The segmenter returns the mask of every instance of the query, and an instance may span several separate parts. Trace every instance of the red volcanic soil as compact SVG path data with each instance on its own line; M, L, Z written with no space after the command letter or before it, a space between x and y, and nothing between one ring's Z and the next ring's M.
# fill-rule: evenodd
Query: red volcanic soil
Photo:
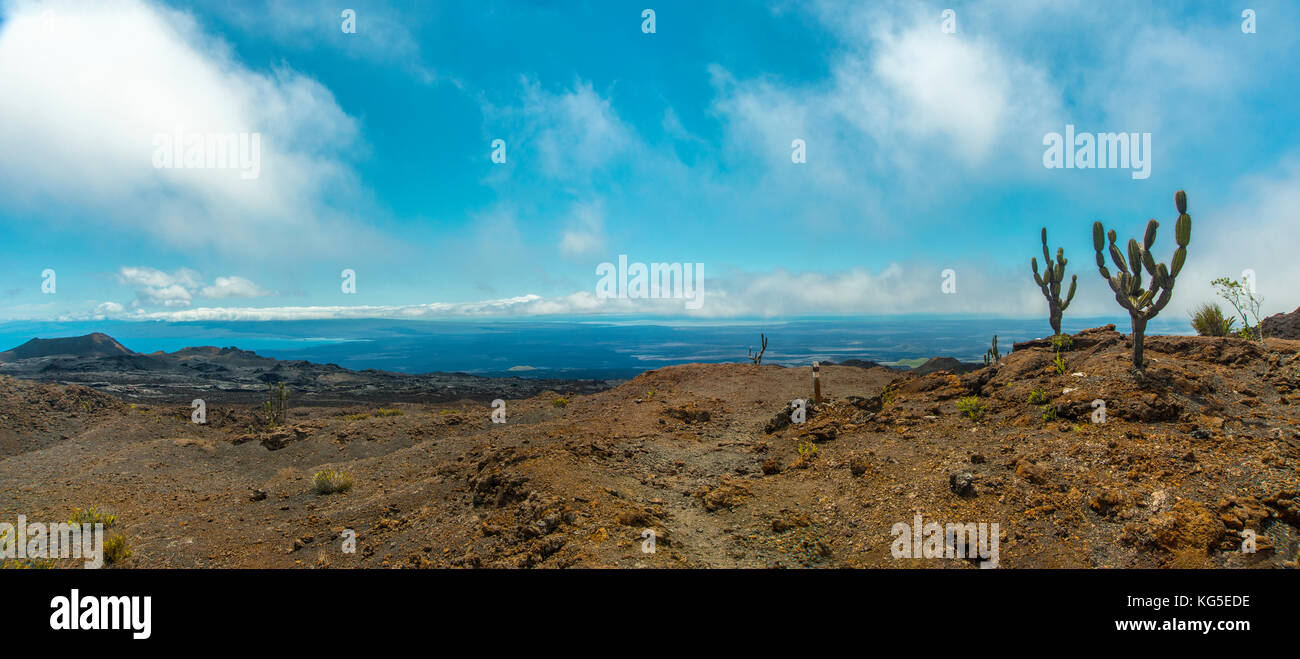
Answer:
M1300 544L1300 407L1300 341L1148 336L1146 374L1131 372L1127 337L1105 328L1078 334L1059 374L1051 347L1024 345L992 366L966 373L906 374L882 368L822 367L823 400L800 425L789 423L789 402L811 396L810 369L742 364L676 366L649 372L615 388L587 395L549 393L507 402L507 424L493 423L485 402L295 406L282 426L268 427L255 406L211 406L207 425L193 425L189 406L130 404L86 387L0 379L0 520L65 521L74 509L94 505L119 516L111 532L128 538L134 556L115 567L924 567L975 569L972 561L893 558L891 528L921 515L926 522L999 524L1000 567L1295 567ZM326 468L350 473L354 487L342 493L316 494L311 477ZM656 532L655 553L642 552L644 529ZM1257 536L1257 553L1241 552L1247 531ZM356 553L342 552L348 529L356 532ZM1096 400L1105 401L1105 423L1093 423Z

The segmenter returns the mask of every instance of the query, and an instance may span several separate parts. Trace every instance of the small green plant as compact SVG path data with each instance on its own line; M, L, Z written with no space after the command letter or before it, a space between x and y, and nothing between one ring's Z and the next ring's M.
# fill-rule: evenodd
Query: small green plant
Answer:
M1228 336L1235 333L1232 328L1237 319L1225 317L1218 304L1210 303L1202 303L1191 315L1191 324L1198 335L1219 337Z
M1225 277L1221 277L1211 282L1217 294L1233 306L1242 322L1242 327L1236 331L1236 335L1243 338L1263 340L1262 328L1260 320L1260 308L1262 301L1255 293L1248 281L1239 282Z
M287 421L287 415L289 392L282 381L277 385L268 384L268 400L264 403L263 408L269 425L276 426Z
M1040 405L1047 402L1049 398L1047 392L1041 388L1036 388L1030 392L1028 400L1029 404L1034 405Z
M103 550L103 555L104 561L108 564L120 563L130 558L133 554L129 541L125 535L116 535L104 541Z
M892 383L883 388L881 395L882 403L882 408L890 405L895 399L897 391Z
M347 492L354 486L354 480L351 474L340 470L326 469L314 474L312 482L313 489L317 494L324 495Z
M110 527L118 520L116 515L101 512L96 506L93 505L87 509L82 509L78 508L74 509L72 516L67 522L73 525L92 524L102 524L106 528Z
M798 464L803 465L811 462L815 457L818 451L816 444L810 438L800 438L796 440L796 447L799 457Z
M565 408L569 403L568 398L558 397L553 400L553 407L560 408Z
M1055 350L1059 352L1069 351L1072 347L1072 338L1067 334L1057 334L1050 338L1050 344L1053 348Z
M375 414L376 417L385 417L400 416L404 414L404 411L400 409L392 409L380 408Z
M352 414L348 414L343 417L346 421L355 421L364 419L369 418L369 414L363 413L354 413Z
M979 400L977 396L968 396L959 399L956 404L958 411L973 421L979 421L984 415L986 408Z
M1053 368L1058 375L1063 375L1068 371L1068 366L1061 352L1058 350L1052 363Z
M1057 416L1055 405L1050 404L1046 404L1041 407L1041 417L1043 421L1048 422L1056 420Z

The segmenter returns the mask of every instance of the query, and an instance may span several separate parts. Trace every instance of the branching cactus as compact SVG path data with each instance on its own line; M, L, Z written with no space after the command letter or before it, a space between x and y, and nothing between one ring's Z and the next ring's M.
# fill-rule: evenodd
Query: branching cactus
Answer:
M268 384L268 400L264 404L264 409L266 412L269 425L275 426L287 421L287 416L289 392L282 381L278 386Z
M1041 230L1041 237L1045 268L1041 276L1036 258L1030 259L1035 280L1049 304L1049 321L1053 330L1053 335L1060 335L1062 314L1068 307L1076 291L1077 275L1072 275L1066 299L1062 301L1059 295L1067 261L1063 254L1063 248L1058 248L1055 261L1051 258L1047 242L1046 227Z
M764 334L761 334L761 350L756 353L750 348L748 349L749 353L748 358L756 365L761 365L761 360L764 352L765 352L768 342Z
M1190 240L1191 218L1186 212L1186 193L1180 189L1175 195L1175 202L1179 215L1176 225L1176 240L1178 247L1174 254L1171 268L1162 263L1156 263L1150 252L1159 224L1154 218L1148 222L1142 245L1132 238L1127 244L1128 261L1116 243L1116 232L1112 229L1107 235L1101 222L1095 222L1093 229L1093 238L1099 272L1109 282L1118 303L1128 311L1131 319L1133 347L1132 359L1135 369L1144 368L1143 343L1146 326L1149 320L1157 315L1169 302L1176 278L1186 259L1186 248ZM1109 240L1109 253L1118 271L1113 277L1106 266L1103 254L1107 236ZM1150 277L1149 285L1144 289L1142 273L1144 268Z
M997 343L997 335L995 334L992 339L992 347L985 352L984 361L985 366L995 364L999 361L1001 356L998 350Z

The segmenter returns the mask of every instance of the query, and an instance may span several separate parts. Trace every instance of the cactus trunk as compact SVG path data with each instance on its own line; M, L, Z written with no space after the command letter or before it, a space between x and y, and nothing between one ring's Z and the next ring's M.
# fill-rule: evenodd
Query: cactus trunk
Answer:
M1135 368L1143 369L1145 365L1144 358L1144 341L1147 319L1135 317L1132 317L1132 341L1133 345L1132 354L1132 358Z

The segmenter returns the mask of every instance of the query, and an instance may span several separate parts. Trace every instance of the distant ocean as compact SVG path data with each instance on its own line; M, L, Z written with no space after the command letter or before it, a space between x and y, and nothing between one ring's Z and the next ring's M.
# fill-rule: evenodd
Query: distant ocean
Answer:
M485 375L608 379L627 378L662 366L694 362L745 362L748 348L759 349L760 332L769 338L764 364L805 365L814 361L870 360L891 365L901 360L946 356L979 363L997 333L1000 352L1010 352L1012 343L1051 334L1046 318L1016 319L905 316L707 321L636 318L499 319L464 321L353 320L173 323L117 321L91 322L13 322L0 324L0 352L34 337L53 338L104 331L135 352L172 351L189 346L233 346L278 359L301 359L359 370L368 368L411 373L453 371ZM1114 322L1122 333L1128 331L1128 318L1067 318L1062 329L1073 332ZM1188 321L1176 316L1155 319L1148 327L1148 334L1191 334Z

